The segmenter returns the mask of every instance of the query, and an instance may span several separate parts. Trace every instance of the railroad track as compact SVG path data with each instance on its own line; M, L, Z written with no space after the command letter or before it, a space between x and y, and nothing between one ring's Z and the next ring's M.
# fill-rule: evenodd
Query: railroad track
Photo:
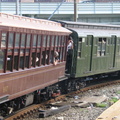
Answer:
M35 114L33 113L38 112L39 108L45 109L45 105L48 104L58 101L63 100L67 97L66 96L74 95L80 93L85 92L89 90L98 88L111 85L114 84L120 83L120 80L113 80L115 81L104 82L106 83L101 83L94 85L89 86L81 89L77 91L72 92L64 95L59 96L55 98L40 104L35 105L37 104L35 104L25 108L19 111L18 111L11 115L3 119L6 120L22 120L24 118L29 116L30 115Z

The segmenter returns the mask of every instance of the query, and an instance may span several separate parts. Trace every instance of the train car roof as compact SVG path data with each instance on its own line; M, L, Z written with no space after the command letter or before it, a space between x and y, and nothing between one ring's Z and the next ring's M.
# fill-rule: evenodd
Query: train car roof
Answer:
M103 36L108 37L112 35L120 36L120 25L116 25L104 24L100 24L88 23L78 22L64 21L60 21L62 25L66 28L76 31L80 37L86 36L88 35L92 35L101 37Z
M65 28L60 25L62 24L55 22L49 20L37 19L26 17L21 16L13 15L2 13L0 13L0 25L3 26L13 27L24 28L31 29L40 30L51 31L56 32L60 32L64 34L70 34L71 32Z

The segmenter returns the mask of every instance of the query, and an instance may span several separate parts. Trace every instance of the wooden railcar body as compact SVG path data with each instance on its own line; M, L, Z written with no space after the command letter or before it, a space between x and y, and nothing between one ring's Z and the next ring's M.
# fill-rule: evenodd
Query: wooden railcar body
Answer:
M68 74L70 74L70 77L77 78L82 78L82 77L86 78L90 76L100 75L107 74L114 72L119 72L120 70L120 26L118 25L111 25L93 24L88 23L70 22L63 22L63 26L73 31L71 35L73 39L74 43L73 55L72 58L71 62L69 66L71 65L71 67L69 67Z
M23 17L11 15L0 13L0 103L2 103L33 92L39 89L41 89L58 82L61 77L64 77L65 70L66 46L68 36L70 33L70 31L64 28L58 23L50 21L44 20L39 20ZM57 65L53 65L53 62L51 62L51 57L53 57L54 51L58 51L59 55L59 61Z

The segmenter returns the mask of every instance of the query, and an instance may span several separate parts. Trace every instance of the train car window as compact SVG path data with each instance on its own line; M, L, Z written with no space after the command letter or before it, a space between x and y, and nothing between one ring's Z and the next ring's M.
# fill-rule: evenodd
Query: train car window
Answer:
M101 56L105 56L106 46L106 39L104 39L106 38L102 39L102 49Z
M50 36L47 36L47 47L50 47Z
M46 57L46 52L44 50L42 53L42 65L45 65L46 59L47 55Z
M24 49L20 49L20 54L22 57L25 50Z
M31 62L31 66L35 67L36 63L36 53L34 51L32 54Z
M26 47L30 47L30 40L31 36L32 35L28 34L27 35Z
M29 68L29 59L30 57L29 56L25 56L25 67L28 68Z
M62 42L61 43L63 47L65 43L64 39L64 36L62 36Z
M45 47L46 47L47 36L45 35L44 34L43 39L42 46Z
M55 45L56 47L58 44L58 36L56 36Z
M14 56L14 69L17 70L18 70L18 56Z
M98 57L102 55L101 54L102 45L101 42L102 44L102 39L99 39L98 44L97 55Z
M20 63L19 67L23 69L24 67L24 57L22 55L20 58Z
M47 50L46 53L46 64L49 64L49 50Z
M98 58L100 56L105 56L106 48L106 38L99 38L98 45L97 54Z
M37 43L37 35L34 35L33 40L33 47L36 47Z
M4 62L4 50L0 50L0 70L4 69L3 68Z
M54 46L55 36L52 36L51 44L52 48Z
M61 36L59 36L58 46L61 46Z
M6 46L7 33L2 33L1 44L1 48L7 47Z
M53 59L54 53L53 49L50 53L50 63L53 64Z
M79 38L78 45L78 58L81 58L81 54L82 46L82 38Z
M37 53L36 62L36 66L40 66L40 53Z
M38 42L37 46L40 47L41 45L41 35L38 35Z
M25 34L22 34L21 39L21 47L25 47Z
M14 34L13 33L9 33L8 40L8 47L13 47L14 38Z
M20 41L20 34L18 33L16 33L15 38L15 48L18 47L19 47Z
M12 71L12 56L8 56L7 59L7 70Z
M62 61L63 57L62 52L63 54L62 49L63 48L60 48L59 53L59 58L58 56L60 63Z

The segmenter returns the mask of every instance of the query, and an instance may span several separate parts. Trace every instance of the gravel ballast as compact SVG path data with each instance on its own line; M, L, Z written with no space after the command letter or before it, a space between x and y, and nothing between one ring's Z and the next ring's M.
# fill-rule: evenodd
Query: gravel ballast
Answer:
M83 108L79 107L72 107L68 110L57 114L55 115L44 118L39 118L39 113L33 114L35 115L28 117L30 118L25 118L22 120L94 120L105 110L116 101L113 100L116 99L116 100L120 98L120 87L119 83L118 85L112 85L96 89L87 91L88 92L80 93L79 94L74 96L70 96L67 98L66 99L67 102L72 102L77 100L81 98L87 96L85 97L94 96L106 96L108 100L104 101L105 106L99 106L99 107L93 104L89 104L89 106Z

